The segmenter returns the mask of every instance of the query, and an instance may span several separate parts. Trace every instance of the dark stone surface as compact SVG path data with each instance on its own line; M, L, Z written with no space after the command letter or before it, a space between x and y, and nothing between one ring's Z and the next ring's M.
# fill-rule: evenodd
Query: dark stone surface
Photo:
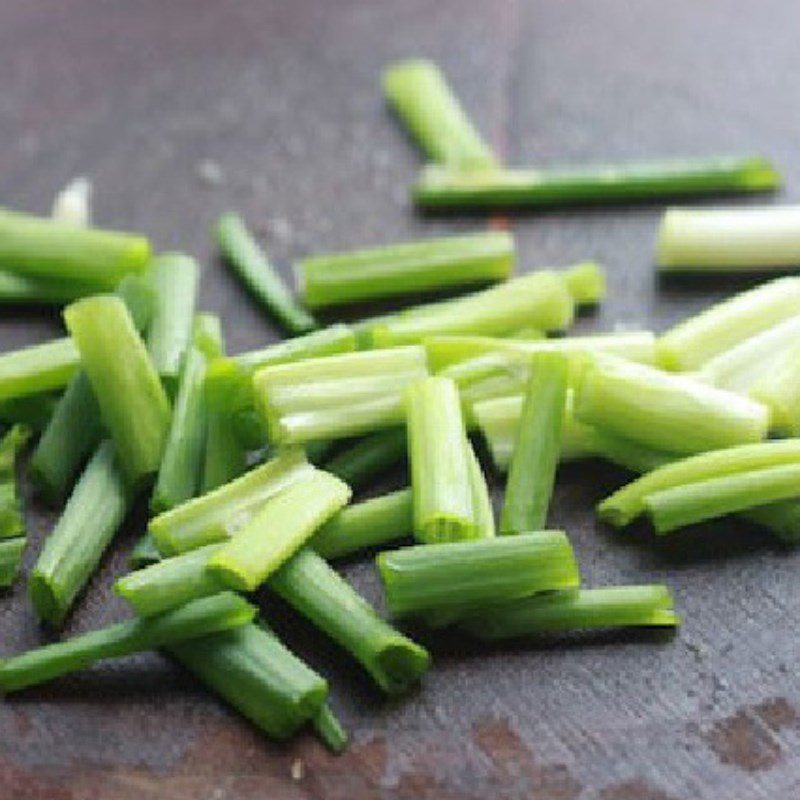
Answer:
M367 1L187 0L129 2L9 0L0 4L0 195L3 204L45 213L55 191L76 174L89 174L96 185L96 219L103 225L144 230L162 248L184 248L204 263L202 306L223 315L231 352L272 340L276 333L214 258L207 227L222 209L237 208L258 228L281 265L305 253L473 228L482 220L420 220L409 207L406 191L418 159L383 107L378 86L379 69L388 59L421 52L440 61L478 125L512 164L759 151L776 158L788 181L779 201L798 198L800 119L797 108L799 6L788 0L625 1L621 0ZM171 664L151 654L93 670L0 704L0 799L116 798L388 798L546 798L550 800L679 800L796 797L800 792L800 692L793 674L797 656L797 555L778 550L756 531L723 522L658 545L642 531L614 537L593 519L592 505L623 476L594 463L562 470L551 522L570 531L588 583L668 581L686 622L678 637L605 636L490 651L452 640L435 646L436 666L418 694L395 703L382 700L342 655L280 609L276 612L286 637L333 681L333 703L353 735L346 755L332 758L307 736L284 748L271 745ZM513 219L523 269L595 257L608 266L611 294L600 312L578 323L586 331L642 323L660 328L731 290L736 285L656 285L651 257L659 206L543 212ZM99 626L125 613L108 589L140 527L131 523L69 622L70 632ZM0 599L0 649L9 654L44 639L20 587ZM0 350L43 339L59 331L57 314L4 309L0 317ZM373 568L365 562L345 570L367 597L379 599ZM33 551L55 517L30 502ZM208 186L199 175L204 159L221 166L222 183Z

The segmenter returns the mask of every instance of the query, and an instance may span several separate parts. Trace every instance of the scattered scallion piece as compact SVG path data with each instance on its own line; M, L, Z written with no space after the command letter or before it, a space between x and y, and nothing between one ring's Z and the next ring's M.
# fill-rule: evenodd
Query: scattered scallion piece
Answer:
M473 517L475 529L475 539L494 537L496 533L493 504L488 485L484 474L471 442L467 441L467 453L468 473L473 511Z
M72 340L66 337L0 354L0 401L24 397L50 391L63 389L79 366L80 356Z
M19 575L22 559L27 542L24 536L7 539L0 539L0 589L7 588L13 584Z
M316 530L349 501L351 494L350 488L335 476L314 469L307 477L287 487L264 503L247 524L234 534L209 560L207 569L218 578L222 584L241 591L252 591L260 585L311 537Z
M489 603L523 597L539 592L577 587L579 575L571 545L562 531L541 531L513 536L490 538L477 541L414 546L381 553L376 558L390 611L397 616L417 615L433 610L478 607Z
M205 312L201 312L194 315L192 330L192 342L208 360L219 358L225 355L225 341L221 321L218 315Z
M53 219L64 224L85 228L91 223L91 206L92 184L86 177L80 176L71 181L54 197L51 213Z
M114 442L119 463L131 487L136 491L158 470L169 429L171 414L170 403L142 340L126 307L120 299L109 295L99 295L73 303L64 312L65 320L80 353L83 366L88 376L104 422Z
M59 625L64 619L78 594L86 584L130 508L131 498L117 464L113 444L107 439L97 450L78 481L57 524L47 538L29 579L29 594L38 616L52 625Z
M341 322L328 327L270 345L263 348L244 352L234 357L235 361L243 367L256 370L267 366L356 351L356 335L352 327Z
M459 621L459 627L481 640L494 641L581 629L592 629L626 627L676 627L680 621L673 609L673 600L669 589L662 585L643 585L639 586L617 586L548 593L495 605Z
M544 528L555 479L555 474L561 451L561 431L566 401L568 366L565 355L556 353L539 353L534 356L531 365L531 375L526 392L506 486L505 499L500 520L501 534L517 534Z
M690 371L702 367L704 363L750 337L790 317L800 314L800 277L785 277L770 281L712 306L668 330L659 340L657 346L659 361L665 368L678 371Z
M568 288L578 306L597 305L605 299L607 294L607 288L605 272L601 266L594 262L588 262L578 264L565 271L564 278Z
M381 689L390 694L401 694L418 682L429 666L430 658L426 650L403 635L382 619L366 601L318 555L307 547L297 553L270 578L269 587L351 654L365 669Z
M780 185L780 176L769 161L758 157L720 157L617 164L602 164L560 168L501 168L467 171L454 169L449 165L427 165L412 190L415 203L427 209L446 208L496 208L533 207L588 203L594 204L667 198L683 195L702 195L772 191Z
M777 434L787 436L800 436L800 346L796 343L792 343L773 364L769 374L763 374L749 389L749 396L767 406L770 411L770 429Z
M348 737L344 728L328 704L324 704L313 719L314 729L319 737L330 750L336 753L343 752L347 745Z
M0 209L0 269L26 277L52 279L62 283L71 282L94 286L96 290L110 290L126 275L132 273L141 274L146 268L150 258L150 245L146 238L130 234L91 228L83 228L10 210Z
M46 682L62 675L87 667L101 659L120 657L145 650L151 650L185 640L245 625L253 619L256 609L242 598L231 592L223 592L210 597L203 598L157 617L131 620L35 649L0 662L0 690L8 693Z
M63 305L106 288L95 284L48 278L19 275L11 272L0 270L0 305Z
M659 230L657 245L657 260L661 271L704 272L734 272L781 269L800 265L800 205L708 209L704 208L670 208L664 213Z
M313 330L317 325L313 317L295 301L286 285L246 227L244 221L236 214L228 213L220 217L216 226L216 240L225 259L254 297L271 313L288 333L296 335Z
M20 498L17 491L16 470L16 462L20 452L30 438L31 430L22 425L15 425L0 440L0 541L17 537L24 537L26 533ZM9 548L8 552L9 558L13 558L13 548ZM13 573L12 569L9 574Z
M337 453L325 462L325 470L335 475L344 481L355 491L363 488L383 473L406 460L407 452L406 432L404 428L398 427L375 433L362 438L351 446Z
M509 278L514 266L514 240L506 231L487 231L468 235L454 236L384 246L371 249L302 259L294 265L301 296L310 308L322 308L368 300L476 284L485 284Z
M26 426L18 423L5 433L0 441L0 482L6 482L15 480L15 464L20 453L31 438L31 430Z
M0 483L0 540L17 537L25 535L25 526L20 506L20 502L15 481L11 480Z
M423 59L409 59L389 65L383 73L383 88L386 99L421 149L432 160L460 169L488 168L497 165L497 159L472 124L449 87L443 74L433 62Z
M766 436L769 420L768 410L762 404L733 393L707 386L691 378L662 372L650 367L604 356L598 359L585 370L575 393L574 415L581 421L656 449L685 454L759 441Z
M186 255L178 253L165 253L152 260L151 273L155 291L154 311L147 337L147 347L152 363L169 393L173 394L177 387L182 360L192 340L193 324L199 281L199 267L195 260Z

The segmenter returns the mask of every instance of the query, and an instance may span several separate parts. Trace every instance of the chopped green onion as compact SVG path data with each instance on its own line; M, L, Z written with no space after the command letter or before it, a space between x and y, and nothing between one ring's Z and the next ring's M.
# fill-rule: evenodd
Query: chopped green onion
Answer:
M390 694L398 694L406 691L421 678L429 666L430 658L426 650L403 635L378 616L371 606L317 554L306 548L297 553L271 577L269 584L281 597L354 656L362 665L381 689Z
M640 586L618 586L549 593L499 604L460 621L460 627L479 639L493 641L580 629L592 629L626 627L673 627L679 625L679 619L673 609L673 600L668 588L662 585L644 585Z
M581 306L588 305L597 305L606 298L607 292L606 276L602 267L595 262L589 261L574 266L567 270L564 275L567 286L577 305Z
M737 272L788 268L800 265L800 205L708 209L704 208L670 208L664 213L658 234L657 259L661 271L710 272Z
M23 536L13 538L0 540L0 589L9 587L14 583L18 576L20 571L22 559L26 545L26 538Z
M579 575L571 545L562 531L541 531L514 536L491 538L476 541L414 546L378 554L377 563L390 611L397 616L417 615L432 610L469 608L499 601L527 596L538 592L577 587Z
M226 261L255 298L271 313L288 333L296 335L313 330L317 325L313 317L295 301L286 285L246 227L244 221L236 214L228 213L219 218L216 228L216 237L218 245Z
M460 169L493 167L498 162L491 150L471 123L458 101L450 89L443 74L433 62L423 59L409 59L392 64L385 69L383 76L383 88L386 99L423 152L434 161L447 164Z
M413 497L411 489L404 489L349 506L341 510L316 532L309 544L319 555L328 560L346 557L366 549L411 536L413 532Z
M344 450L336 454L325 463L325 470L335 475L344 481L355 491L363 488L384 472L405 461L407 456L406 430L398 427L366 436Z
M313 468L308 464L301 450L286 450L270 461L251 470L235 480L159 515L150 521L148 528L159 551L166 555L174 555L194 549L205 544L224 541L249 521L268 499L293 483L306 477Z
M192 330L192 342L208 360L224 357L225 352L225 341L220 318L217 314L202 312L194 315Z
M168 651L207 685L262 730L275 739L286 739L319 713L327 697L328 689L326 681L290 652L272 632L258 624L252 623L229 631L170 645Z
M137 570L158 562L161 560L161 555L157 548L153 539L149 533L145 533L140 538L131 551L128 562L131 569Z
M475 539L494 537L496 533L493 504L488 485L471 442L467 440L467 449L468 472L475 530Z
M700 368L708 361L746 339L800 313L800 277L785 277L773 280L717 304L673 327L660 338L657 346L660 363L666 368L681 371L688 371Z
M352 327L339 323L310 333L270 345L261 349L244 352L233 358L241 367L256 370L267 366L356 351L356 335Z
M169 429L171 413L170 404L143 342L124 303L118 297L99 295L71 304L64 312L66 322L76 344L99 406L102 418L114 442L120 465L131 487L137 489L158 470Z
M800 462L732 474L659 490L645 497L644 504L657 532L663 534L694 523L778 501L800 497Z
M780 176L769 161L758 157L720 157L632 163L586 165L577 167L536 169L512 168L489 168L481 170L460 171L448 165L427 165L413 188L413 197L416 204L427 209L446 208L490 208L535 207L588 203L592 204L659 199L678 196L771 191L780 186Z
M88 581L131 506L131 498L116 462L113 445L107 440L99 447L78 481L56 526L46 539L43 549L32 571L29 583L30 596L39 617L53 625L62 623L78 594Z
M119 657L146 650L150 650L174 643L247 624L255 616L255 608L242 598L230 592L223 592L211 597L201 599L157 617L130 620L38 648L0 662L0 690L8 693L48 681L67 673L85 668L102 659Z
M143 273L150 259L150 245L146 238L130 234L90 228L81 228L13 211L2 209L0 213L0 268L25 277L51 279L94 285L97 289L111 290L127 273Z
M500 520L500 531L504 534L515 534L542 529L545 525L561 449L561 431L566 401L568 364L564 355L557 353L539 353L533 357L530 378L523 406L507 482L505 500Z
M95 284L49 278L18 275L10 272L0 270L0 305L63 305L106 288Z
M421 342L428 337L443 335L468 335L473 334L495 336L512 332L525 324L548 331L562 331L572 323L574 312L574 301L561 274L550 270L543 270L509 280L493 287L441 304L433 304L424 312L412 309L408 314L402 312L374 325L369 334L374 347L387 347Z
M385 246L371 249L303 259L294 266L302 298L311 308L320 308L368 300L476 284L484 284L508 278L513 269L515 248L512 236L506 231L486 231L480 233L439 238Z
M51 212L52 219L62 223L84 228L91 224L91 206L92 184L87 178L81 176L74 179L55 196Z
M0 540L20 536L24 536L26 532L15 481L0 482Z
M800 435L800 347L793 343L774 364L769 374L764 374L750 387L749 396L767 406L770 410L771 430L779 435L796 436Z
M657 449L686 454L759 441L766 436L769 419L768 410L761 404L736 394L704 385L690 378L662 372L650 367L609 357L599 359L587 368L575 393L575 415L581 421L611 433Z
M51 393L40 393L38 394L4 401L0 401L0 424L21 424L38 433L44 430L48 425L57 404L57 396Z
M18 456L31 438L31 430L26 426L18 423L5 433L0 441L0 482L15 481L15 467Z
M178 253L166 253L153 259L151 270L155 291L155 302L154 311L147 338L147 348L154 367L169 391L172 395L177 386L182 360L192 340L193 324L199 281L199 268L197 262L188 256Z
M80 364L80 356L72 340L66 337L0 354L0 401L18 398L64 388Z
M254 377L255 390L270 431L270 439L277 444L305 443L313 440L342 438L400 425L403 421L402 393L410 383L427 374L425 350L421 347L412 346L337 355L263 368Z
M420 542L443 542L474 538L479 535L470 482L469 445L466 435L456 386L450 379L429 377L412 384L406 393L408 447L414 503L414 535Z
M200 485L204 463L206 432L206 412L204 394L204 381L207 361L198 348L191 346L184 358L171 424L151 501L151 510L156 513L168 510L195 496Z
M307 477L294 483L269 499L239 531L213 555L207 567L224 584L241 591L252 591L260 585L311 537L314 532L349 501L351 494L349 487L336 477L315 469Z
M319 737L331 751L338 753L343 752L348 742L348 737L344 728L331 709L329 705L325 704L313 719L314 729Z

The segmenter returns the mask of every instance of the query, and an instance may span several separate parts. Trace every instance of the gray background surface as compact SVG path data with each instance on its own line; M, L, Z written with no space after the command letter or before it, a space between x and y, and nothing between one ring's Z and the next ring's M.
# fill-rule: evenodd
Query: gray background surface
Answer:
M430 55L442 65L475 121L509 162L524 164L762 151L781 165L788 187L776 200L797 200L800 177L798 93L800 6L789 0L734 1L473 0L185 1L2 0L0 9L0 203L46 213L55 191L76 174L89 174L96 187L95 217L101 225L144 230L160 248L184 248L203 262L202 306L222 315L231 352L271 341L277 333L214 257L207 228L219 212L234 207L252 222L282 266L304 254L479 227L483 219L420 220L409 206L406 189L420 161L382 104L377 77L385 61L412 54ZM562 470L551 521L569 530L588 583L668 581L686 621L678 637L603 636L489 651L450 639L435 645L435 668L415 696L389 703L378 696L347 659L280 607L273 612L288 640L332 679L334 704L353 736L346 755L332 758L307 736L286 747L273 746L170 663L152 654L90 671L0 704L0 799L187 798L439 799L660 800L791 798L800 795L800 690L796 684L798 555L779 550L758 532L725 521L658 544L643 530L616 537L595 523L591 506L624 476L594 462ZM651 246L661 208L650 206L541 212L512 219L523 270L595 257L609 269L610 297L598 313L579 321L585 331L639 323L660 329L742 284L657 284ZM91 629L124 615L124 608L108 590L141 526L132 521L70 620L68 631ZM45 639L19 586L0 600L0 653L14 652ZM5 308L0 315L0 350L46 339L60 330L57 314ZM379 597L372 567L362 562L345 570L370 600ZM34 551L55 518L31 500L29 518ZM205 159L220 165L223 181L211 186L201 175Z

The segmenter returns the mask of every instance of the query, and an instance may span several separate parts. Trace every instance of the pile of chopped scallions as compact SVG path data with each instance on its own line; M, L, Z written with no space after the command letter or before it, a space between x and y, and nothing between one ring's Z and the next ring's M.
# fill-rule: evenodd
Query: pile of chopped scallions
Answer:
M291 291L238 214L221 216L214 231L223 259L290 338L251 352L228 355L219 318L196 308L201 274L195 259L180 253L153 254L146 237L89 227L91 186L83 177L57 195L51 219L0 210L0 303L62 305L68 336L0 355L0 421L8 430L0 441L0 587L18 578L26 541L17 481L19 452L33 440L27 471L41 500L62 511L26 576L29 599L42 622L61 626L134 506L148 505L150 522L114 589L133 609L131 619L0 661L0 691L18 691L104 659L162 649L269 735L282 740L310 724L333 750L343 749L347 736L328 703L329 682L285 647L251 600L257 590L276 594L349 653L381 690L395 696L418 686L432 658L405 630L446 627L487 642L587 629L678 626L670 591L663 585L584 587L568 535L552 527L549 510L559 463L600 457L640 476L598 504L599 519L617 528L646 515L659 535L733 513L792 543L800 541L800 437L800 304L800 277L780 277L718 304L658 335L645 331L567 335L578 310L604 300L605 273L594 261L514 275L515 243L509 232L492 230L307 258L296 263L297 292ZM383 81L388 102L431 161L413 192L424 207L534 205L766 190L776 187L779 176L763 158L708 159L564 170L504 168L480 136L435 66L422 60L391 65ZM663 270L706 271L786 268L800 263L800 209L739 207L731 210L669 209L658 234L658 261ZM376 550L389 620L360 596L330 563ZM321 324L315 315L345 305L444 291L450 296L349 323ZM480 454L484 445L498 473L507 473L503 504L496 516ZM406 474L406 488L365 499L357 497L393 468Z

